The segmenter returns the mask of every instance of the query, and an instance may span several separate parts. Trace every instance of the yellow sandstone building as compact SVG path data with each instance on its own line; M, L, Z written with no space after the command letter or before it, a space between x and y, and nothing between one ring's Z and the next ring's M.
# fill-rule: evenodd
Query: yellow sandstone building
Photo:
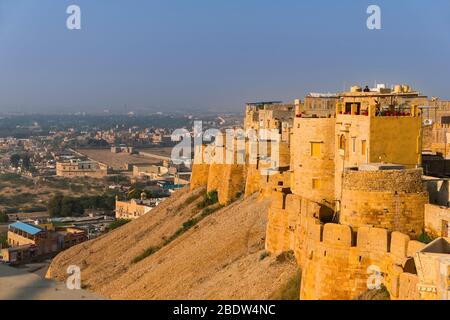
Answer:
M70 160L66 161L56 162L56 175L62 177L85 177L100 178L104 177L108 175L108 168L106 165L93 161Z
M157 204L156 202L151 200L147 200L145 193L143 193L140 200L136 199L132 199L129 201L119 201L117 196L116 198L115 209L115 215L116 219L122 219L133 220L138 218L144 215L153 209Z
M268 214L268 223L266 235L266 250L271 253L293 251L302 272L300 299L352 299L365 292L373 283L385 286L392 299L440 299L449 296L448 271L436 272L435 265L444 266L450 255L448 232L448 209L444 213L429 205L428 193L422 180L422 116L420 107L428 103L428 99L406 85L398 85L391 89L380 86L369 91L355 86L350 91L335 95L314 95L314 102L322 112L311 113L312 104L307 107L298 101L291 105L285 105L277 102L250 104L246 107L245 128L259 132L263 129L275 129L278 135L267 138L258 136L256 145L252 144L251 138L246 139L245 165L196 162L193 167L191 190L205 185L209 191L216 190L223 195L220 202L225 204L236 194L243 193L247 196L259 191L261 197L270 197L272 201ZM425 230L432 230L436 236L444 236L427 245L417 240ZM200 147L195 154L197 159L226 147L220 145ZM278 142L277 150L270 150L268 156L264 144L268 139ZM279 152L279 162L275 165L270 159L270 152ZM330 99L335 99L335 111L329 111Z

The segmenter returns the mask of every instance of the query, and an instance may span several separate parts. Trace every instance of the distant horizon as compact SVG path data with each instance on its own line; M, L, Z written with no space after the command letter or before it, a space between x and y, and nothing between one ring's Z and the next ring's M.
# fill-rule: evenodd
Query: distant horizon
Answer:
M381 30L369 30L366 25L368 7L373 1L342 0L338 2L330 0L306 1L286 0L275 3L269 0L188 1L140 0L59 1L3 0L0 4L0 113L72 114L77 112L102 113L106 108L117 114L131 112L187 112L191 110L217 112L242 112L246 102L273 100L290 102L311 92L342 92L352 85L371 86L375 83L408 84L430 98L435 96L442 100L450 100L450 40L450 4L447 0L426 1L420 0L376 1L381 10ZM67 6L77 4L81 10L81 30L67 30Z
M25 110L21 111L16 108L12 108L8 110L7 106L4 111L0 107L0 115L18 115L22 114L27 115L102 115L106 116L109 115L156 115L160 113L164 115L193 114L201 113L205 112L215 114L239 114L244 112L246 103L251 103L250 101L246 101L239 107L232 107L228 108L220 107L210 107L206 108L196 107L187 107L180 109L174 106L172 107L135 107L126 105L121 107L106 109L97 108L93 110L89 108L70 108L73 110L68 110L63 108L35 110ZM303 102L307 95L314 93L333 94L337 94L351 90L351 86L355 85L363 88L366 85L372 88L380 84L385 85L389 88L394 88L395 84L388 84L380 82L377 82L371 85L355 83L344 90L336 91L322 91L318 90L305 93L303 97L298 97L291 100L273 99L253 99L253 102L260 101L277 101L281 103L294 103L294 99L299 99ZM430 99L435 96L428 95L417 88L412 87L412 90L418 91L422 96L426 96ZM438 101L450 101L449 99L438 97ZM398 84L411 84L404 82L399 82Z
M230 114L234 115L243 114L244 108L235 111L233 110L208 109L204 110L200 108L188 108L184 110L178 110L174 109L165 109L165 111L156 111L151 109L145 110L142 109L125 111L117 110L112 110L108 112L100 110L81 111L61 110L49 110L45 111L41 110L30 111L6 110L0 110L0 116L22 116L20 115L30 116L34 115L39 116L43 116L47 115L52 116L120 116L150 116L154 115L171 116L192 115L195 116L205 114L203 115L220 114Z

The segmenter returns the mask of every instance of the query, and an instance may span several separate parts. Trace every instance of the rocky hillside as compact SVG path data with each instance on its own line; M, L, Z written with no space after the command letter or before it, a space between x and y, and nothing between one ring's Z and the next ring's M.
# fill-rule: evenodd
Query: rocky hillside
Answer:
M277 256L267 256L264 250L264 241L267 218L268 200L258 200L257 195L244 200L238 200L224 208L213 205L203 204L205 191L200 189L193 192L181 190L146 215L102 237L72 248L62 253L55 258L46 276L65 281L67 265L77 265L81 267L83 288L93 291L105 297L116 299L267 299L281 296L286 292L295 292L298 281L296 262L289 255Z

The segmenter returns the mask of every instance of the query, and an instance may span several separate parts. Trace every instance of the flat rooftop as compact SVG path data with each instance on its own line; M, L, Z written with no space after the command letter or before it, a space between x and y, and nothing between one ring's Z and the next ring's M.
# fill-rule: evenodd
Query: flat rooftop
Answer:
M340 97L354 97L358 98L365 97L392 97L396 96L403 97L410 97L417 98L421 97L426 98L426 96L421 96L420 92L415 91L409 92L392 92L384 93L376 91L372 91L368 92L344 92L339 94Z
M20 230L31 235L35 235L39 233L44 231L44 230L36 226L26 223L21 222L20 220L9 225L9 228L12 228Z
M362 164L358 166L358 170L361 171L374 171L393 170L404 170L406 166L396 164L386 163L369 163L367 164Z

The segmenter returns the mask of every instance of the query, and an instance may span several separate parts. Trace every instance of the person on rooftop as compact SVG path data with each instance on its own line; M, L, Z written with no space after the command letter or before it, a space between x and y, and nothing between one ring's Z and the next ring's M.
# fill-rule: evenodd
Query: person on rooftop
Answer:
M367 86L366 85L363 91L366 92L370 92L371 91L369 87Z

